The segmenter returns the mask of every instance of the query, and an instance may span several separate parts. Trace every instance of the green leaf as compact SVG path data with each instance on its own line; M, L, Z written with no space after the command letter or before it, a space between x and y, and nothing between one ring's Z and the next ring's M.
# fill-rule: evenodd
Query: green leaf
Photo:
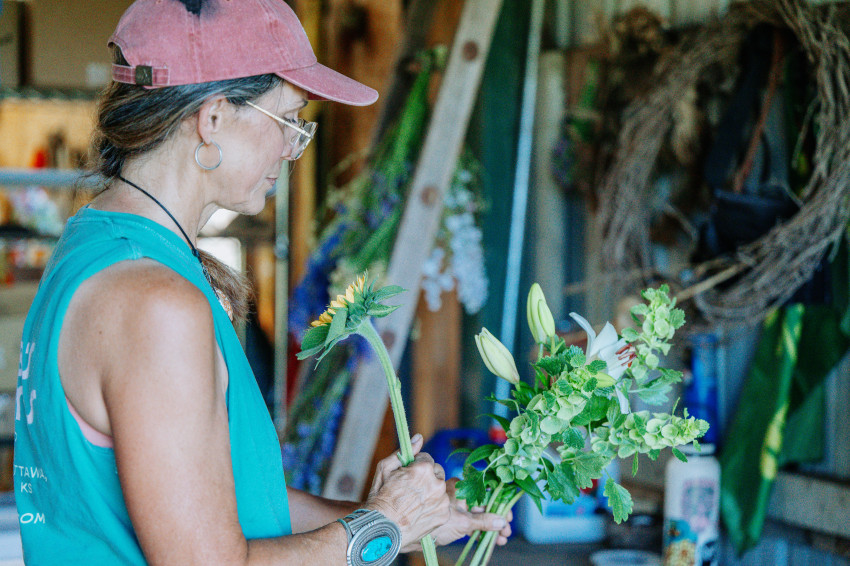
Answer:
M535 390L523 382L521 381L516 384L516 389L512 390L512 394L518 404L522 406L527 406L531 400L536 395Z
M486 413L480 416L484 417L488 417L496 421L503 429L506 433L509 429L510 425L510 421L504 417L491 413Z
M603 471L610 459L600 454L593 452L582 452L577 456L573 462L576 482L579 488L587 488L592 486L592 480L601 478Z
M582 449L585 444L585 440L581 432L575 428L570 428L563 432L560 436L562 443L569 448Z
M536 412L532 411L528 411L524 414L528 418L529 424L529 428L535 436L539 431L540 417Z
M593 374L605 371L607 369L607 365L605 361L601 360L595 360L586 366L588 370L591 374Z
M520 408L518 404L515 400L511 399L500 399L491 394L485 398L485 401L497 403L507 407L519 413Z
M649 309L648 305L643 303L635 305L631 309L631 314L638 316L643 316L648 315Z
M314 349L317 346L324 346L329 329L328 325L321 325L316 327L311 327L306 333L301 344L302 351Z
M623 329L622 335L625 340L630 343L637 341L639 337L639 333L634 329L630 327Z
M580 490L575 480L575 475L568 463L564 462L554 468L549 474L547 480L547 491L554 500L561 500L567 504L572 504L580 494Z
M564 396L568 396L574 392L574 388L570 385L567 379L558 379L555 383L555 387L557 388L559 393Z
M296 355L298 360L303 360L310 357L319 352L324 348L324 344L305 350L303 350Z
M634 423L634 428L639 435L643 436L647 431L646 427L648 419L642 416L638 413L630 413Z
M598 381L595 377L591 377L584 385L582 388L585 392L590 392L597 388Z
M317 364L328 354L329 354L332 349L337 343L349 335L344 333L343 335L332 340L325 345L317 359Z
M545 373L539 368L535 366L535 382L542 388L548 388L550 381L546 373Z
M671 388L670 381L662 375L651 382L637 390L638 395L641 400L650 405L660 405L666 402L668 398L668 394Z
M633 507L633 502L630 493L620 485L616 483L613 479L610 478L606 481L603 493L607 498L612 509L615 522L619 524L626 520L632 511Z
M680 328L685 322L685 314L683 310L678 308L671 311L670 319L670 323L673 328L676 329Z
M533 497L540 498L542 499L544 496L537 485L535 481L529 475L521 479L518 476L515 480L515 483L525 492Z
M688 461L686 456L681 451L674 447L672 449L672 453L675 457L681 461L686 463Z
M346 307L348 311L349 319L360 319L366 314L366 310L364 306L358 302L350 304Z
M336 310L329 328L329 330L325 340L325 345L328 350L332 347L331 343L335 344L337 340L346 333L346 323L348 315L347 309L340 308Z
M584 354L584 350L580 347L576 345L571 345L563 355L566 359L570 359L574 356L578 354Z
M472 464L479 461L487 458L494 452L499 449L499 446L492 444L487 444L489 445L484 445L477 448L471 452L466 461L467 464Z
M664 379L667 383L674 384L682 381L683 372L667 368L659 368L660 374L659 379Z
M573 418L572 424L576 426L587 426L587 425L605 418L609 405L609 400L605 397L593 395L580 413Z
M456 449L452 451L446 459L447 460L451 459L454 456L458 454L467 454L471 452L471 448L462 447Z
M648 456L652 461L656 461L659 455L660 455L660 451L659 449L655 449L648 452Z
M390 314L400 307L397 305L389 305L375 304L366 311L366 315L377 318L381 318L386 316Z
M542 495L541 497L537 497L530 494L529 495L526 491L526 496L530 498L534 503L542 515L543 511L541 501L542 499Z
M632 476L636 476L639 469L639 461L638 454L635 454L634 457L632 467Z
M542 358L535 363L534 366L544 371L551 376L557 376L563 371L566 360L561 356L552 357L548 356Z
M456 490L455 494L458 499L464 499L470 507L480 505L485 502L486 492L486 488L484 480L484 474L471 466L464 466L463 479L456 484Z
M381 302L385 300L400 294L407 290L397 285L388 285L374 292L373 297L374 302Z

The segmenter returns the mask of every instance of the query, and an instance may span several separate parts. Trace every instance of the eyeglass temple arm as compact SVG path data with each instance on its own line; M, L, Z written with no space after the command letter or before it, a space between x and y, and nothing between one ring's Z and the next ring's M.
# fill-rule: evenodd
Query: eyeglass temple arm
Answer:
M308 132L294 123L290 121L283 119L249 101L246 101L246 104L254 108L267 116L284 125L292 128L311 139L313 135Z

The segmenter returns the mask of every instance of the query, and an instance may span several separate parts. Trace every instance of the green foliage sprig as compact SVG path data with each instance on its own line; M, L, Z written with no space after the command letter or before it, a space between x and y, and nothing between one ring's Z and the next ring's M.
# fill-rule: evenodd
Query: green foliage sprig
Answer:
M490 414L505 429L505 445L485 445L471 452L464 465L462 481L457 484L457 496L472 506L484 506L487 511L505 515L524 493L540 507L544 496L570 504L596 480L600 480L612 459L634 456L633 472L637 471L637 454L645 454L655 460L664 448L670 447L678 458L685 458L675 447L694 442L709 429L706 420L647 411L631 412L628 399L633 392L650 406L665 403L672 385L681 380L681 372L661 367L662 356L668 355L675 332L685 323L684 313L670 296L668 286L643 291L644 302L630 311L638 329L625 329L621 338L608 322L598 336L585 319L572 315L588 333L587 350L568 345L555 334L550 312L538 284L534 284L529 294L528 311L530 329L541 349L534 367L534 384L528 384L516 379L513 359L505 360L506 348L485 329L476 338L476 344L489 369L513 384L510 399L490 399L508 407L514 416L510 420ZM627 519L633 508L631 494L610 476L605 481L603 493L607 498L617 524ZM477 543L470 565L487 564L496 540L495 533L475 533L456 564L462 565Z

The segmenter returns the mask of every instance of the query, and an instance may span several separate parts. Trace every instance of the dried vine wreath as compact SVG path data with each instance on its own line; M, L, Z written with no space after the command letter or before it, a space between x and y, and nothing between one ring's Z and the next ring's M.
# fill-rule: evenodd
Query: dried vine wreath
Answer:
M620 270L638 270L650 265L650 211L642 204L650 200L651 177L662 143L672 127L674 105L711 65L727 62L736 56L746 31L759 22L787 26L796 36L813 67L817 89L814 107L817 125L812 173L800 197L801 208L795 215L755 241L739 248L731 257L722 257L697 266L694 270L703 280L679 293L680 300L693 297L699 310L710 319L734 321L758 321L772 308L786 301L813 273L830 249L840 240L850 219L850 68L850 41L841 26L838 8L810 6L805 0L777 0L738 7L714 24L707 25L689 41L678 47L657 89L628 107L613 161L600 187L603 262ZM725 281L722 291L716 286Z

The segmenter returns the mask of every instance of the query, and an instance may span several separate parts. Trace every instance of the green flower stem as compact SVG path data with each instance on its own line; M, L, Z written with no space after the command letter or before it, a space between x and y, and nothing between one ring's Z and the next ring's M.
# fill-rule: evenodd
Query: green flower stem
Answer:
M487 564L491 557L495 547L498 535L497 531L488 531L482 540L474 556L470 566L482 566ZM497 508L496 513L506 518L508 513L525 492L519 490L511 499L503 503ZM475 560L478 556L478 561Z
M400 451L400 459L403 466L409 465L414 459L412 445L407 421L401 395L401 386L394 369L385 345L378 334L370 318L367 317L358 328L357 333L366 339L372 347L378 357L386 377L391 405L399 441ZM427 566L438 566L435 543L431 535L426 535L420 541Z
M481 531L475 531L470 537L457 561L456 560L455 566L462 566L466 558L470 551L474 546L477 540L481 533Z
M500 493L504 487L504 482L500 482L496 488L495 488L491 494L490 500L486 507L485 512L490 512L493 506L498 500Z
M487 531L484 535L476 550L476 551L471 560L470 566L481 566L483 563L483 559L487 552L491 541L494 540L494 531Z
M492 512L507 518L507 514L525 492L519 490L507 500L503 497L508 492L500 493L505 486L505 483L500 483L490 496L485 512ZM498 536L498 532L494 531L489 531L484 533L471 559L470 566L482 566L487 564L493 552ZM475 543L478 536L482 534L480 531L476 531L470 539L458 560L455 566L461 566L466 557Z
M455 566L461 566L480 535L482 534L482 531L475 531L470 537L461 554L456 562ZM505 486L504 482L500 482L495 489L491 491L487 499L487 504L485 508L485 513L490 513L493 507L498 501L500 493Z

